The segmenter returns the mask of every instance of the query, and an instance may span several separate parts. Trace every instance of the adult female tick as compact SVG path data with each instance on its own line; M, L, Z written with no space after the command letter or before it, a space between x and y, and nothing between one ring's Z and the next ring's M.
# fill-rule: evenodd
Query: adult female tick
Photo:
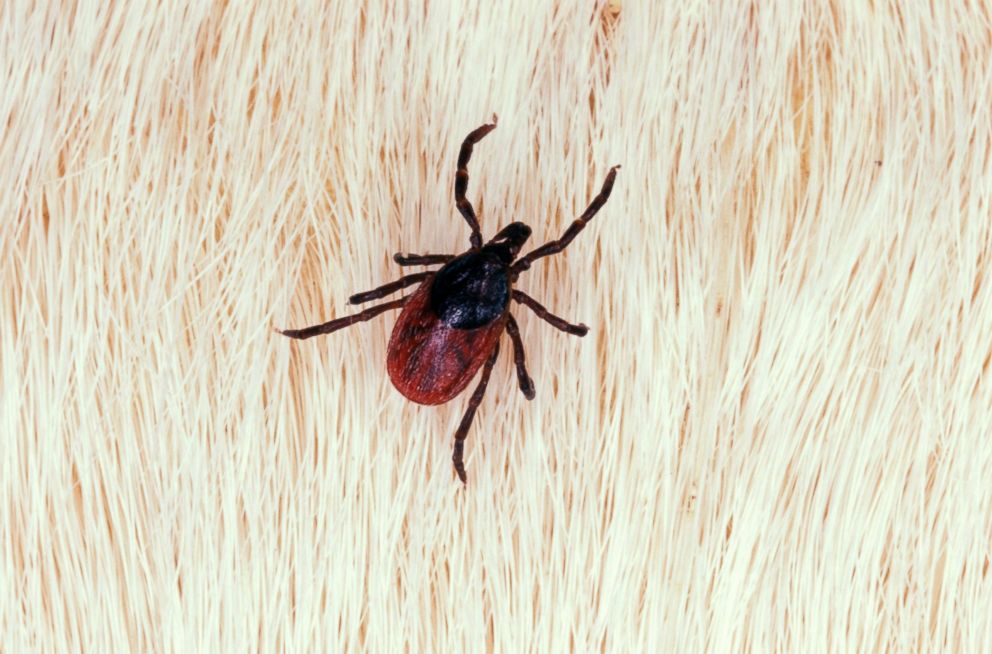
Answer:
M455 204L471 229L470 249L462 254L393 255L394 261L401 266L442 264L441 269L411 274L377 288L350 297L350 304L358 304L384 297L419 282L419 287L410 295L372 307L357 314L298 330L279 330L284 335L298 340L333 332L393 309L403 308L390 337L386 365L392 383L407 398L420 404L435 405L447 402L464 390L481 366L482 375L455 434L452 462L461 482L467 483L462 452L468 429L485 391L499 351L499 340L504 330L510 335L519 386L528 401L536 397L533 382L526 369L524 349L517 323L509 311L510 299L525 305L557 329L581 337L589 331L584 324L572 324L551 313L536 300L511 286L537 259L562 252L609 199L619 165L611 168L598 195L561 236L517 259L517 254L531 234L531 228L520 222L509 223L484 246L479 221L466 195L468 180L467 166L475 144L496 127L495 120L470 132L460 148L454 186Z

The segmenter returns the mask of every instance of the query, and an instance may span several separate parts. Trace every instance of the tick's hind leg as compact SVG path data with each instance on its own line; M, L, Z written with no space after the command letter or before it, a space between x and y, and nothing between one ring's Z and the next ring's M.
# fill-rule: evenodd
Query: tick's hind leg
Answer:
M499 351L498 341L491 355L484 365L480 382L470 398L468 407L456 431L452 459L456 473L463 484L467 483L467 477L463 462L463 448L467 433L477 409L483 398L494 365Z
M433 275L433 271L426 271L405 276L395 281L383 285L375 289L368 291L352 295L349 299L350 304L358 304L381 298L403 288L417 283Z
M307 339L319 335L333 332L359 322L367 321L386 311L401 307L408 299L404 297L369 308L357 314L337 319L318 325L296 330L276 330L283 335L295 339Z
M616 172L621 166L613 166L608 173L600 191L580 217L574 220L559 239L551 241L537 248L518 260L512 267L512 272L517 274L528 269L533 261L540 258L558 253L565 249L569 244L582 230L586 225L606 203L612 191L616 176Z
M536 300L521 291L515 289L511 292L514 300L527 306L532 310L541 318L553 326L560 330L570 334L582 337L588 333L588 327L583 324L572 324L559 317L554 315Z
M519 329L517 323L512 315L507 316L506 330L510 336L513 348L514 360L516 368L520 390L528 400L533 400L535 396L535 390L533 382L526 369L525 360L525 353Z
M445 264L453 259L455 255L437 254L430 254L424 255L395 253L393 257L394 262L402 266L425 265Z
M482 248L482 237L479 222L471 203L466 197L469 176L468 175L467 166L472 154L473 146L496 127L494 114L494 123L481 126L470 132L463 142L459 154L454 189L456 204L472 231L470 242L473 249Z

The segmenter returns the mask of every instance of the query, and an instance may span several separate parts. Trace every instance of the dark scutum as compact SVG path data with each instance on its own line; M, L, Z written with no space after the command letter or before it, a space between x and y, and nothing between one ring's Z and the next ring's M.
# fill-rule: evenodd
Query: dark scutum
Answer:
M431 292L431 309L446 325L459 329L474 329L484 326L501 317L506 311L510 298L509 268L496 254L483 251L470 253L457 257L438 271L432 283Z

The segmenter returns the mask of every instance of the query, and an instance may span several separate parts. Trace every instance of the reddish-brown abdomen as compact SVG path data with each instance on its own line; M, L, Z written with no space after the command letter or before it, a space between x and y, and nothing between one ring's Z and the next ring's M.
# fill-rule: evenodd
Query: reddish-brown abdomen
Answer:
M488 325L475 329L457 329L444 324L432 311L430 305L430 293L432 277L422 283L406 303L392 331L387 354L387 370L393 384L403 395L412 401L427 405L441 404L455 397L466 387L493 350L505 326L505 314Z

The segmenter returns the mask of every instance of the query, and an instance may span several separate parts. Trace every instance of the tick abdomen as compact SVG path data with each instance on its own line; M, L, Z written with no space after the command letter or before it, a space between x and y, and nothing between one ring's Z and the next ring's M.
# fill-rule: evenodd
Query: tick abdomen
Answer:
M431 283L430 304L432 311L448 326L459 329L475 329L489 324L504 315L510 299L509 267L497 255L487 252L470 252L454 259L439 270Z
M506 312L490 324L478 329L462 330L446 324L430 309L431 281L423 283L408 299L393 329L388 348L387 369L394 386L408 399L421 404L433 405L446 402L462 391L483 365L502 334Z

